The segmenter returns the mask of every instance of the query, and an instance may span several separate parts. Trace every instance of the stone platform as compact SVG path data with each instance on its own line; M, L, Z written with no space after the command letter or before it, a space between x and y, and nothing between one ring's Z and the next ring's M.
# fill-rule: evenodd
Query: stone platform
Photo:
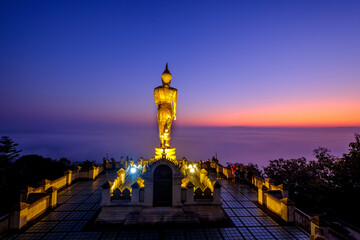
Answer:
M101 199L101 186L107 181L113 179L117 175L116 171L110 171L108 175L102 174L94 181L83 181L75 183L59 192L58 203L60 204L55 208L39 217L37 221L31 223L19 232L15 233L10 233L0 239L68 239L161 239L217 239L221 240L236 239L309 239L309 235L305 233L295 226L285 225L275 217L260 209L256 203L257 199L257 191L247 187L241 188L226 180L220 180L223 187L222 192L223 208L233 224L227 227L219 226L215 226L209 227L205 226L183 227L168 227L152 229L137 226L136 230L125 227L117 230L99 229L95 229L90 227L99 212Z

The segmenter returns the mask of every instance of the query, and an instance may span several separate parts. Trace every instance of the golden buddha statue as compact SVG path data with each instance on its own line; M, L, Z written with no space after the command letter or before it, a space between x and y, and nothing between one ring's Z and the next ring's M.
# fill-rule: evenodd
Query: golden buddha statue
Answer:
M168 69L168 65L167 63L164 71L161 76L162 82L162 86L156 87L154 90L154 98L155 102L158 107L157 113L159 132L159 136L161 144L161 148L156 148L156 155L159 155L162 151L166 156L165 152L168 153L175 154L175 148L171 148L170 145L171 126L173 120L176 120L176 111L178 94L178 90L169 86L172 78L172 76Z

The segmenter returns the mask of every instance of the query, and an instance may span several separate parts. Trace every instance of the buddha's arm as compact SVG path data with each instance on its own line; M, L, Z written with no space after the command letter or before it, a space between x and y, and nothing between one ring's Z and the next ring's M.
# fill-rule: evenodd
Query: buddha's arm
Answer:
M159 105L160 101L159 93L158 89L154 89L154 99L157 106Z
M175 94L173 104L173 110L174 116L174 120L176 120L176 114L177 104L178 92L179 91L175 90Z

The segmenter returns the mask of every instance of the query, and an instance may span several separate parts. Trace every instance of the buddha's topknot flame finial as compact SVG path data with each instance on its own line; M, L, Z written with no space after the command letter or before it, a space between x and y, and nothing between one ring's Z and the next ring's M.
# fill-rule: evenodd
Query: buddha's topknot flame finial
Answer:
M172 77L172 76L168 68L168 63L166 63L166 66L164 71L161 76L162 81L164 85L170 85L170 84Z

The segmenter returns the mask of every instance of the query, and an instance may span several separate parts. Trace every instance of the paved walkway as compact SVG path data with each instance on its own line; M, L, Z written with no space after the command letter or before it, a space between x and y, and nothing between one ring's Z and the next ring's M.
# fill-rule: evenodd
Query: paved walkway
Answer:
M224 209L231 219L235 226L234 227L220 228L174 229L152 230L140 230L98 231L82 230L85 226L93 217L100 208L102 185L106 180L112 181L116 176L116 172L112 172L107 175L100 175L96 181L84 181L76 183L59 192L58 199L58 206L35 223L18 233L6 235L4 239L85 239L185 239L261 239L309 239L309 236L294 226L281 226L268 215L254 204L257 199L257 192L249 188L244 188L234 187L233 184L225 180L220 180L223 186L222 190L223 206Z

